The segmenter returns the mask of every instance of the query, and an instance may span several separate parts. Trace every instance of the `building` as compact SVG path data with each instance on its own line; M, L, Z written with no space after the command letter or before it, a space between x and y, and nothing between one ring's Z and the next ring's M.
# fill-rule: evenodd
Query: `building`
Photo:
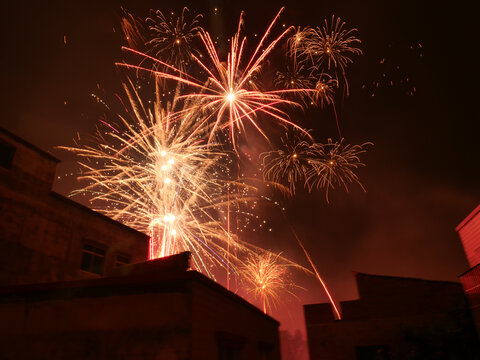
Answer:
M338 360L423 359L480 359L478 339L465 296L460 283L373 275L357 273L356 278L359 296L357 300L341 302L342 320L335 320L329 303L305 305L304 309L310 356L311 360L327 359Z
M117 265L147 260L148 250L148 237L141 233L110 219L52 191L58 160L50 154L25 141L4 129L0 129L0 285L96 278L104 274Z
M460 276L460 280L463 286L465 293L468 297L472 313L476 322L477 330L480 335L480 205L475 209L457 226L456 230L461 240L470 268Z
M280 360L278 322L257 308L198 272L188 270L189 252L178 255L137 264L123 266L113 270L110 277L86 280L5 287L0 290L0 359L26 359L112 359L147 360L151 359L174 360L186 359L253 360Z
M68 199L51 191L58 159L0 127L0 359L121 359L138 360L159 359L280 360L278 322L249 303L198 272L189 270L190 253L186 253L146 262L148 251L148 237Z

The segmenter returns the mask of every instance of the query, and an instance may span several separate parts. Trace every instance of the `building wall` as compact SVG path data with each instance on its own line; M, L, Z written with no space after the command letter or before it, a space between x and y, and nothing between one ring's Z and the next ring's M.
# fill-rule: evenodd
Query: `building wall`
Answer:
M187 294L179 292L159 293L93 297L61 300L52 300L4 304L0 304L0 359L72 359L105 359L152 360L156 359L175 360L190 359L191 318L188 298Z
M159 259L157 270L150 273L145 272L127 271L129 275L79 281L16 286L0 289L0 359L12 360L43 359L71 359L188 360L280 360L278 327L279 323L263 313L257 308L199 273L192 271L163 270ZM136 265L129 265L130 270Z
M460 278L463 288L469 300L471 310L476 322L477 331L480 336L480 205L475 209L457 226L456 230L460 238L468 261L471 268L461 275Z
M467 259L471 268L479 264L480 264L480 204L456 229L461 240Z
M211 359L223 359L221 355L222 346L226 352L231 347L232 355L231 359L240 360L280 360L279 336L278 329L279 323L265 315L259 310L242 299L225 296L219 297L216 290L197 282L192 284L193 300L192 298L193 333L197 335L192 339L192 360Z
M114 266L117 255L127 255L132 263L146 260L148 253L148 237L51 191L56 169L57 160L52 156L0 128L0 144L3 148L8 147L16 149L10 163L1 162L0 171L0 285L66 280L98 277L99 275L80 270L83 245L89 243L98 244L106 250L105 259L105 273Z
M334 320L330 304L314 304L304 306L310 356L311 360L324 359L346 360L389 359L419 359L442 358L476 359L480 356L477 336L467 302L459 283L357 274L357 282L360 299L341 303L342 313L342 320Z
M311 360L336 360L387 359L391 360L416 359L428 359L435 358L435 352L440 353L438 359L449 358L453 354L453 358L464 359L476 359L478 355L465 353L466 349L463 345L470 343L461 338L461 326L454 321L453 317L438 314L425 316L403 317L375 318L353 321L345 320L328 323L307 325L309 348ZM379 353L374 356L362 356L357 352L366 351L370 348L372 353Z
M470 306L470 308L476 324L477 331L480 336L480 264L470 269L459 277L461 281L464 291L468 298Z

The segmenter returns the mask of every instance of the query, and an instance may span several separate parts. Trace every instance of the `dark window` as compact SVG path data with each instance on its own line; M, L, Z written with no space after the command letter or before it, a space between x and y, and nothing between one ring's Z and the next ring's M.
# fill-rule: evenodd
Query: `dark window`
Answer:
M227 333L222 332L217 332L218 355L219 354L218 360L240 360L242 357L242 349L247 341L244 338L239 336Z
M121 254L117 254L114 266L116 267L125 265L130 264L131 260L131 257L128 255Z
M241 348L236 347L223 344L219 346L219 360L240 360L241 350Z
M81 269L95 274L102 275L104 271L105 256L106 250L98 246L89 244L84 244L82 252Z
M10 168L12 163L16 148L10 144L2 141L0 139L0 166L4 167L5 168Z
M263 342L259 344L259 356L260 360L270 360L271 358L273 346L271 344L263 343Z
M356 356L357 360L389 360L390 358L389 353L389 349L387 345L376 345L372 346L358 346L355 348Z

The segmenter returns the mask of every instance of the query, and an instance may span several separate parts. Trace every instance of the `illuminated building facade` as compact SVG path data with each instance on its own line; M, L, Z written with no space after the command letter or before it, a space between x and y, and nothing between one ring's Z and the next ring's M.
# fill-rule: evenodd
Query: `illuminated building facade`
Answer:
M148 253L148 237L143 234L110 219L52 191L58 160L48 153L27 142L4 129L0 129L0 285L97 278L119 265L147 260Z
M480 333L480 205L471 213L457 226L456 230L461 240L470 269L461 275L460 274L460 279L471 306L471 310L475 320L478 332Z
M310 360L378 360L411 359L478 359L480 355L480 348L474 324L460 283L373 275L356 273L359 299L341 302L342 320L335 320L329 303L304 305Z

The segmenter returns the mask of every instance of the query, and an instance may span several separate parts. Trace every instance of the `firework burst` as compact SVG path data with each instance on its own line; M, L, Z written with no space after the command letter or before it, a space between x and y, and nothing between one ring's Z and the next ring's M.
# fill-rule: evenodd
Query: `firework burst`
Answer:
M291 194L295 194L295 186L300 181L305 182L312 168L312 159L316 158L315 148L308 142L304 140L299 142L293 142L287 138L282 138L282 145L280 149L263 153L260 155L262 162L262 171L264 179L275 183L288 184Z
M326 105L334 105L335 91L338 85L338 81L327 74L321 74L319 76L317 82L316 80L315 89L316 91L312 95L312 99L313 103L319 105L322 109Z
M293 63L292 65L288 65L282 70L277 70L273 83L277 89L295 90L291 93L286 94L288 98L293 98L297 96L301 99L303 104L307 104L311 102L310 98L318 92L312 89L312 84L314 81L313 77L306 73L303 65Z
M226 179L226 167L222 165L228 155L213 145L207 146L205 139L206 130L199 129L197 114L175 111L176 101L164 107L158 98L153 109L146 106L131 84L125 87L131 106L130 117L120 117L120 125L109 125L109 132L98 132L91 145L81 146L66 149L74 152L84 160L80 164L84 170L81 178L90 184L78 192L92 195L92 203L98 210L111 218L150 235L150 258L162 257L183 251L191 251L194 267L212 276L211 265L226 267L233 266L235 259L229 264L225 261L227 247L239 253L251 251L236 241L236 237L228 232L222 220L222 215L228 203L237 204L249 202L245 185L239 182ZM226 189L233 185L239 190L226 196Z
M236 142L253 128L269 141L266 128L262 124L268 119L299 134L294 140L283 139L282 149L261 154L264 181L292 195L299 181L310 191L315 188L325 189L327 201L329 190L355 182L361 185L354 171L362 164L358 158L366 144L350 146L340 143L316 144L306 130L291 120L287 112L289 106L302 106L291 97L298 94L306 106L307 101L323 107L334 103L335 90L339 84L339 75L349 89L344 69L352 62L351 55L362 54L353 30L345 30L340 18L332 17L332 23L316 29L290 27L273 34L283 8L277 14L253 49L247 51L247 40L243 33L244 15L240 15L237 31L230 40L227 56L222 59L210 33L200 26L201 15L191 16L186 8L177 16L156 11L143 24L128 14L123 18L122 27L130 48L122 48L140 59L139 64L117 63L120 67L150 74L156 85L155 98L151 107L138 93L140 77L124 86L129 99L123 115L115 122L101 121L107 128L98 131L91 144L67 148L80 156L83 173L81 178L90 184L78 192L88 194L93 204L100 212L131 227L150 235L150 258L162 257L183 251L191 251L194 268L214 278L213 268L221 267L227 270L227 288L230 274L243 276L245 287L261 302L264 313L278 302L282 293L293 293L288 268L292 266L311 274L309 270L283 257L241 240L229 227L244 215L253 217L258 191L249 179L240 179L241 155ZM287 40L288 53L294 64L283 71L268 70L269 58L283 40ZM298 241L340 318L330 294L302 243L295 234ZM267 88L273 79L261 82L267 75L275 75L272 91ZM202 45L202 54L195 46L195 42ZM148 28L150 37L141 34ZM173 82L176 90L169 91ZM161 96L171 102L160 101Z
M151 39L145 44L151 49L148 51L158 58L177 67L181 72L185 72L190 62L192 61L194 54L198 53L193 45L195 38L198 37L203 28L199 25L202 15L198 14L190 20L188 8L184 7L178 17L172 12L169 20L160 10L152 11L152 16L146 19L151 35Z
M200 80L184 73L177 67L132 49L125 49L153 62L164 66L168 70L162 71L157 71L134 65L122 63L116 65L151 72L162 78L174 80L194 90L180 97L188 100L197 99L199 106L195 111L205 110L208 114L203 121L209 123L210 130L209 143L213 141L216 133L228 129L230 138L235 147L237 137L246 131L246 123L250 124L268 140L267 135L256 120L259 113L271 118L284 125L293 127L302 132L302 128L291 121L288 115L281 107L285 105L299 106L299 104L280 96L289 93L311 91L307 89L284 89L268 91L260 91L257 82L257 78L267 57L292 28L285 29L279 36L268 42L273 27L276 23L283 9L281 9L269 26L254 51L252 56L245 61L246 37L242 35L243 21L243 13L241 14L237 31L231 40L231 46L226 62L221 61L213 40L208 32L201 30L200 37L208 55L209 63L194 55L194 59L203 72L207 74L207 79Z
M296 186L300 181L309 192L314 189L325 189L327 203L329 191L339 187L344 187L347 192L349 183L357 183L364 190L355 172L359 167L364 165L361 161L359 156L366 151L365 147L373 143L366 143L359 145L345 145L342 141L333 143L330 138L326 144L318 143L302 140L297 137L292 140L287 137L282 139L282 145L280 149L262 153L260 157L262 162L262 173L265 180L287 185L290 190L290 194L294 194Z
M288 264L281 262L280 254L274 254L270 252L265 253L248 257L244 264L240 269L242 275L249 293L254 295L255 298L260 300L264 314L271 310L274 305L279 303L281 294L285 292L295 296L291 289L293 287L297 287L289 279Z
M366 143L359 145L344 144L343 139L338 142L334 142L330 139L326 144L315 143L313 146L316 156L311 162L313 166L307 179L307 183L310 188L320 188L325 190L326 198L328 203L328 199L329 189L333 190L337 187L343 187L348 193L348 185L352 183L357 183L365 192L364 188L355 172L359 167L364 165L361 161L359 156L366 151L364 147L374 144L370 143Z
M344 29L346 23L339 18L333 15L330 24L326 19L323 27L307 28L302 32L302 36L295 49L304 61L308 59L312 62L314 70L320 73L331 70L335 71L335 77L338 81L340 76L344 80L348 96L348 83L345 71L347 66L353 62L352 55L361 55L362 51L358 46L361 42L355 35L357 29Z

